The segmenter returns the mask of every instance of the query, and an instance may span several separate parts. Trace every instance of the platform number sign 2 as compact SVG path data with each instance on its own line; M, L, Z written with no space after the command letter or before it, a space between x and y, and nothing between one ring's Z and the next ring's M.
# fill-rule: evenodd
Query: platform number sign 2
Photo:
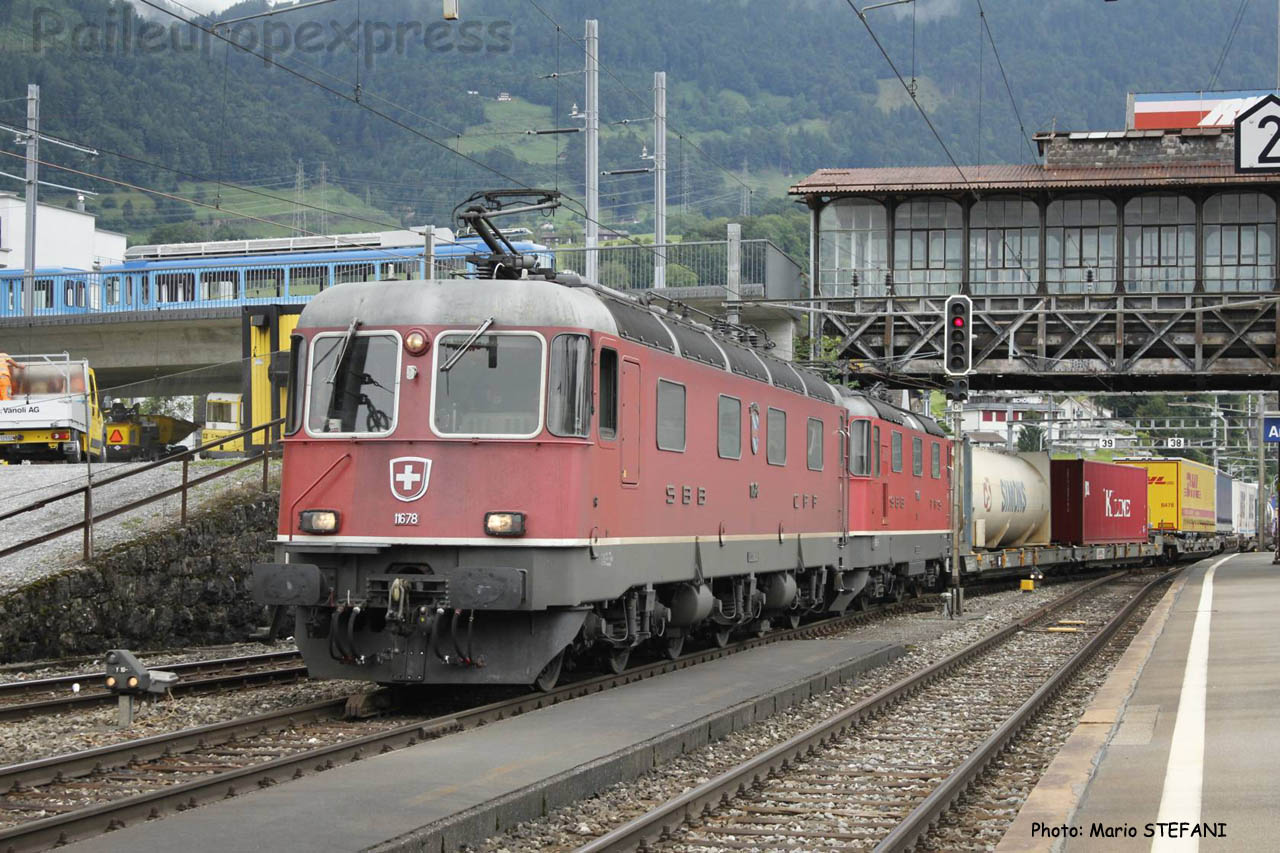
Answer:
M1239 114L1235 121L1235 170L1239 173L1280 173L1280 97L1268 93L1248 109Z

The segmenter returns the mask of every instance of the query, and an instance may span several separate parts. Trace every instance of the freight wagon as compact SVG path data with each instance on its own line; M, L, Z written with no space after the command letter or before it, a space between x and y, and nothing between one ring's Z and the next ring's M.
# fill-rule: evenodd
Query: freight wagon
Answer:
M1258 530L1257 519L1258 497L1258 485L1232 480L1232 531L1238 539L1238 545L1241 550L1255 550L1258 546Z
M1055 542L1083 545L1144 541L1148 540L1147 478L1144 470L1134 467L1078 459L1074 460L1054 460L1051 464L1052 496L1052 538Z

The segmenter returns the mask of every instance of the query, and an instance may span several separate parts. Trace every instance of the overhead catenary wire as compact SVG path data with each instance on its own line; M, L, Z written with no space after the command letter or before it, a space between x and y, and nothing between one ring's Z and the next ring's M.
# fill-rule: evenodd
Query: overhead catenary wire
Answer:
M343 92L310 77L297 70L274 59L268 55L254 51L225 36L186 18L155 0L137 0L141 3L202 31L247 53L260 59L266 64L279 68L289 74L339 98L366 110L400 128L473 164L522 189L533 190L529 185L500 170L462 152L449 143L440 140L362 101L358 90L354 95ZM598 223L588 215L580 202L578 215L589 221ZM567 193L562 193L562 200L574 199ZM635 240L630 240L637 246L646 245Z
M667 125L669 131L688 144L728 177L743 187L751 194L755 191L732 171L720 163L678 129L668 120ZM597 59L598 65L628 94L652 113L652 102L646 98L627 85L615 72ZM531 5L558 30L564 31L566 36L585 49L585 40L572 35L563 29L556 19L552 16L535 0L527 0Z
M993 51L993 55L1007 92L1019 127L1019 131L1033 160L1035 160L1037 156L1032 142L1026 128L1009 80L1005 70L981 0L977 0L981 22Z
M1205 90L1212 91L1215 84L1229 54L1230 49L1238 32L1246 9L1250 0L1241 0L1219 57L1213 69L1209 83Z

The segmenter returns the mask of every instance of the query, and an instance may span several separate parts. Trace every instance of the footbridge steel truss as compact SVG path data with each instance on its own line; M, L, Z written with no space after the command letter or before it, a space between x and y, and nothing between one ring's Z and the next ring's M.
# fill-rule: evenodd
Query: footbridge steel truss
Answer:
M971 388L1090 391L1280 390L1280 294L1254 293L1158 293L973 296L974 373L970 378ZM875 296L817 300L810 304L825 322L825 332L839 336L837 354L854 372L871 375L890 384L907 386L943 380L943 308L946 295L928 296Z

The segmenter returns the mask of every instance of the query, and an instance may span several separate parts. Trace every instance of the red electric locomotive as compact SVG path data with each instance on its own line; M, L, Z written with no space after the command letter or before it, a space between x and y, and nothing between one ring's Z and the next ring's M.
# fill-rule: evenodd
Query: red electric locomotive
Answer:
M566 654L602 655L615 668L642 642L676 655L691 633L725 643L733 632L762 631L810 612L839 611L869 596L894 596L936 578L947 550L949 446L934 421L840 389L733 337L577 278L504 278L519 262L483 266L497 279L346 284L321 293L305 307L291 342L291 382L276 562L253 567L256 600L295 610L294 635L313 676L404 683L554 683Z

